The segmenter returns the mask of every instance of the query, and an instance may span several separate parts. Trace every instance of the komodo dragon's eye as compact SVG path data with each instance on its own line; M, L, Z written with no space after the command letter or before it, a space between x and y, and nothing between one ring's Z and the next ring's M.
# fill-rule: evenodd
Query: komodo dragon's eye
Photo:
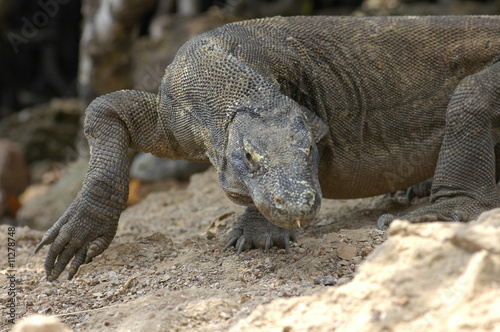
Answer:
M249 171L253 173L254 172L258 170L259 166L259 162L261 158L259 155L254 152L251 148L246 145L244 147L244 162L247 167L248 167Z

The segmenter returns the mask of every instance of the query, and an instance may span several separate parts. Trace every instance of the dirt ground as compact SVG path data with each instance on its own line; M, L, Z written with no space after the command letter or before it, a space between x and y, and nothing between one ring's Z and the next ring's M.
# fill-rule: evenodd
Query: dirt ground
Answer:
M237 331L250 330L273 331L359 331L360 325L343 328L339 320L360 319L356 307L369 306L368 322L383 322L387 315L376 307L385 305L378 302L377 293L390 292L391 286L384 290L392 273L405 264L405 256L397 257L399 252L412 252L404 246L405 238L398 239L398 234L406 238L418 231L409 231L400 224L386 243L397 243L384 248L387 234L376 229L375 223L379 215L387 212L402 213L408 208L383 197L344 201L324 199L321 212L314 224L299 233L299 242L292 245L289 255L283 249L273 248L267 255L261 250L251 250L236 256L234 248L221 252L229 231L243 208L230 202L219 187L215 173L211 170L194 176L188 186L175 186L168 191L150 194L139 203L126 209L122 215L117 235L108 249L91 263L81 267L74 279L67 282L65 273L57 281L50 283L45 280L43 265L47 247L34 256L34 249L44 233L19 226L15 233L17 255L15 259L17 304L16 321L33 313L54 315L74 331ZM397 302L401 319L405 320L405 309L414 316L424 309L418 302L418 310L411 309L412 294L388 297ZM7 292L8 284L4 268L0 281L0 298L4 304L10 299ZM487 279L489 294L500 295L491 291L500 289L498 281ZM374 331L392 331L396 323L378 324ZM0 226L0 241L7 244L8 226ZM442 238L432 237L438 244L448 240L452 230L442 231ZM319 307L328 311L309 317L307 311ZM351 281L368 255L372 263L363 264L361 276ZM500 331L498 325L483 325L480 330ZM13 327L5 321L6 310L0 326L2 331ZM381 279L378 285L371 280L367 287L367 275ZM463 267L467 259L461 256L457 261ZM421 261L416 268L426 268L426 261ZM352 310L343 314L338 305ZM493 312L493 322L500 316L500 305L496 316ZM375 276L387 269L386 277ZM493 264L495 273L500 271L499 265ZM423 242L423 250L432 246ZM437 255L445 260L447 253ZM434 275L432 269L423 274ZM478 321L485 321L479 312ZM422 234L434 234L424 229ZM382 265L376 261L382 257Z

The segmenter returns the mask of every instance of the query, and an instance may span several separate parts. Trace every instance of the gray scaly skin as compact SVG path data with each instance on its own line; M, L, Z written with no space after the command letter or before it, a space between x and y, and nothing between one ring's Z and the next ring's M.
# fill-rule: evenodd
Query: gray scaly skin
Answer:
M388 17L366 18L342 17L278 17L233 23L196 37L181 48L172 64L168 66L157 95L129 90L112 93L96 99L86 110L85 132L91 147L90 167L81 192L69 209L45 235L37 249L52 242L45 264L48 280L55 280L70 261L69 278L75 274L80 265L103 252L111 242L127 198L128 182L127 148L132 148L168 158L211 162L217 171L222 188L231 200L248 207L233 231L227 246L236 244L238 251L253 247L288 246L288 241L297 239L294 229L307 226L318 212L322 198L359 198L400 190L433 177L430 205L402 217L413 222L458 220L468 221L499 204L495 190L496 156L495 149L500 137L500 17ZM379 226L386 227L394 217L386 214L379 221Z

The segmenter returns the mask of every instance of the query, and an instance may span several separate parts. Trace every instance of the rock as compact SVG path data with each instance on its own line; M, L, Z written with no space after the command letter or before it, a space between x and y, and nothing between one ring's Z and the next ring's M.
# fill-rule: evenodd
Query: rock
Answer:
M25 225L38 230L47 230L61 217L72 202L80 190L88 167L88 160L83 158L79 159L69 166L64 175L58 182L48 188L43 195L36 196L30 200L20 209L17 217L21 225Z
M24 191L28 184L29 170L24 155L20 148L15 144L9 140L5 139L0 139L0 220L5 214L13 217L16 215L19 205L18 196Z
M12 332L71 332L71 330L57 319L54 317L36 314L24 318L17 323L12 330Z
M350 261L352 259L356 256L357 256L357 248L344 242L339 242L337 245L337 253L338 257L344 260Z
M210 163L202 163L190 162L182 160L173 160L158 158L150 154L144 153L139 153L133 160L131 167L131 177L143 181L157 181L172 178L182 181L187 181L190 177L193 174L202 172L206 170L210 167Z
M313 277L314 283L326 286L332 286L337 284L338 280L339 279L333 276L315 276L317 277Z
M28 108L3 119L0 123L0 137L8 138L20 145L22 149L26 154L26 158L28 163L38 160L48 159L51 160L66 160L68 155L69 149L75 149L75 142L79 128L79 121L81 113L81 105L79 101L75 99L59 99L55 98L50 103Z
M458 230L456 234L452 237L451 241L456 245L472 252L475 252L483 249L500 255L500 209L497 208L482 214L475 223L477 223L476 227L472 228L462 228Z
M491 331L500 325L500 287L498 283L500 272L500 208L483 214L478 221L468 224L436 222L432 223L414 224L398 220L394 221L389 229L390 236L386 242L379 246L360 268L354 279L349 283L337 288L329 288L316 294L289 299L279 299L257 308L249 316L232 327L231 331L381 331Z

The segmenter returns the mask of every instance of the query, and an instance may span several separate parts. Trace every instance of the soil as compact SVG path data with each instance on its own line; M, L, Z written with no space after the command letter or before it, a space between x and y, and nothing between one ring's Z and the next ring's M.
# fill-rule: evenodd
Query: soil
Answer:
M414 274L409 265L435 247L450 249L453 245L440 246L450 239L451 230L424 229L422 225L397 224L386 244L387 234L376 229L375 222L378 216L386 212L401 213L416 206L408 207L384 196L354 200L324 200L321 212L314 224L299 232L299 242L291 246L290 254L274 246L267 255L260 248L236 255L234 248L221 252L230 229L244 208L230 202L220 188L213 168L204 173L193 175L189 186L175 185L167 191L150 194L137 204L126 209L122 215L117 235L108 249L91 263L82 266L72 281L65 280L65 273L55 282L46 282L43 265L47 247L34 256L34 249L44 233L24 227L16 228L16 280L17 320L35 313L55 316L74 331L235 331L250 330L275 331L358 331L370 325L346 326L346 322L376 323L374 331L390 331L404 319L410 320L426 312L426 307L417 295L427 290L425 283L415 283L420 289L411 289L411 278L428 279ZM436 254L441 260L436 265L446 267L444 275L461 276L454 268L463 269L475 250L459 250L463 255L447 264L447 252ZM496 319L500 314L487 310L475 314L478 322L483 322L478 330L494 330L488 318ZM433 265L424 260L416 264L415 273L433 274ZM488 288L476 288L500 298L498 282L487 279ZM2 277L0 298L4 304L9 300L6 278ZM0 241L7 244L8 226L0 226ZM430 236L429 241L407 241L409 237L424 238L435 232L443 236ZM404 286L397 296L390 293L398 285ZM0 330L11 328L3 318ZM394 300L399 311L389 311ZM447 227L452 224L434 223L429 225ZM398 281L388 288L395 273ZM497 246L496 263L494 272L499 270ZM360 313L366 314L360 321ZM415 300L418 307L411 306Z

